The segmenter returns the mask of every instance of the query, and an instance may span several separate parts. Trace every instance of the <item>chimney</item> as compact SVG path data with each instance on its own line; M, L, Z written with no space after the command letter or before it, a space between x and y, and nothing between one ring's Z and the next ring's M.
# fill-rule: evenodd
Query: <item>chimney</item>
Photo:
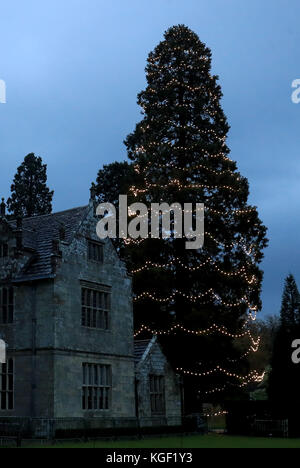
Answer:
M53 239L52 242L52 254L54 255L58 255L60 254L59 247L59 241L55 239Z
M95 201L96 197L96 186L93 182L90 189L90 201Z
M59 229L59 237L60 241L64 241L65 239L66 233L65 226L63 225L61 225Z
M55 273L56 272L57 262L57 256L52 254L51 259L51 267L52 273Z
M22 230L22 217L20 216L17 217L16 226L18 230Z
M60 257L61 259L61 253L59 247L59 240L53 239L52 242L52 248L51 261L51 265L52 273L55 273L59 260Z
M0 205L0 213L1 217L5 217L6 215L6 207L5 200L6 199L2 198L2 203Z

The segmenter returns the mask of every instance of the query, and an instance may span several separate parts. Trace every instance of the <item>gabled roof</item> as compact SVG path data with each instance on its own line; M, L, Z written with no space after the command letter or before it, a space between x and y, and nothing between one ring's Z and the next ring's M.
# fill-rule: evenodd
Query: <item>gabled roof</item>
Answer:
M56 213L28 218L23 219L22 229L23 237L23 247L33 251L33 259L28 266L15 280L19 281L49 278L53 276L51 264L52 248L52 240L59 240L59 230L63 227L65 231L65 237L64 242L71 243L72 239L79 228L81 223L88 213L89 206L85 206ZM16 229L16 221L11 220L9 223L13 229Z
M157 340L157 339L155 335L152 339L142 340L134 340L134 355L135 363L137 364L146 357L152 346Z

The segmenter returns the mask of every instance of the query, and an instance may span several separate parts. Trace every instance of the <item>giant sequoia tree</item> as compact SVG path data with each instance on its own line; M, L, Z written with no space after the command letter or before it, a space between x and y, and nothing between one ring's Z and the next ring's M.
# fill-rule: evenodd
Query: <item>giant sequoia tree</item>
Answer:
M150 53L146 69L147 87L137 96L144 117L125 141L130 159L140 180L129 190L133 200L149 203L205 203L205 246L198 250L185 250L186 239L148 239L128 242L127 257L134 276L135 311L135 325L138 337L155 332L160 334L166 350L174 365L184 377L187 391L204 398L245 386L249 381L257 379L257 374L247 375L246 361L237 355L233 342L236 337L248 335L247 318L261 308L260 296L262 275L259 265L263 257L262 249L266 246L266 230L259 218L256 208L248 204L248 182L237 170L236 163L230 159L226 139L229 127L221 105L222 95L217 76L211 75L211 52L189 28L179 25L168 30L163 41ZM249 349L255 343L249 335Z
M31 153L25 157L23 162L18 168L11 187L11 196L7 201L9 211L15 216L20 216L29 217L51 213L52 209L52 200L54 192L49 190L47 186L47 165L43 164L42 159Z

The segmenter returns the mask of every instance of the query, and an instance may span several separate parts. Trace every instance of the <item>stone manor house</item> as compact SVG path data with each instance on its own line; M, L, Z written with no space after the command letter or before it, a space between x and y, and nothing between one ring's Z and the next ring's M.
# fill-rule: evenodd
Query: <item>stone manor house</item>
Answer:
M156 338L134 342L131 279L110 240L100 241L96 234L96 225L99 219L95 215L95 201L93 193L88 206L72 209L58 213L13 221L7 219L3 200L0 209L0 339L5 341L7 348L7 363L0 365L0 422L15 421L29 424L34 436L47 436L59 429L79 429L88 423L90 428L147 426L152 425L179 425L181 421L181 391L179 381L162 352Z

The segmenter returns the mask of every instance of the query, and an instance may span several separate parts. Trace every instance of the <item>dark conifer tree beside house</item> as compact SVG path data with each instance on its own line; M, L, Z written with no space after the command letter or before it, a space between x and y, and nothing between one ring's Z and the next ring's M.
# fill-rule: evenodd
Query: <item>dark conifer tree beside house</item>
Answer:
M300 317L300 296L299 291L294 277L291 273L286 279L282 298L281 313L280 311L281 319L281 324L288 332L292 332L299 323Z
M95 187L99 202L107 202L112 203L117 207L119 195L126 194L128 193L130 186L134 183L136 176L133 165L125 161L126 162L116 162L103 166L103 168L99 170L96 181Z
M117 214L117 229L118 231L119 196L128 194L130 186L136 182L138 178L133 166L134 165L126 161L122 162L114 162L104 166L98 171L96 182L93 186L95 190L95 195L97 196L99 203L111 203L115 206ZM117 238L112 240L120 256L124 256L124 243L121 239Z
M236 163L230 159L226 140L229 126L221 106L222 93L216 76L211 75L211 52L189 28L180 25L167 30L164 39L149 56L146 69L147 88L138 95L138 103L142 109L143 118L125 141L129 157L139 178L128 190L134 202L153 203L205 203L205 242L202 250L185 250L186 238L128 240L126 252L129 266L134 276L134 311L137 336L150 336L154 332L159 332L166 351L173 364L183 376L189 402L197 395L206 401L244 387L250 381L259 379L257 374L247 375L247 363L236 351L233 343L236 336L247 336L247 321L249 313L253 315L262 307L260 298L262 275L259 265L263 257L263 250L267 243L266 230L259 218L256 207L248 205L248 181L237 170ZM249 349L254 343L249 335Z
M290 274L285 281L280 316L280 326L276 336L271 363L271 371L269 379L269 386L268 391L270 400L274 403L278 412L277 416L284 417L290 416L297 409L299 414L300 407L299 400L299 393L300 377L299 366L292 362L292 356L293 350L292 346L293 340L300 340L300 294L294 276Z
M49 189L47 185L47 165L42 163L42 158L30 153L25 157L23 162L18 168L11 187L11 197L7 200L8 210L15 216L30 217L52 213L52 200L54 192Z

